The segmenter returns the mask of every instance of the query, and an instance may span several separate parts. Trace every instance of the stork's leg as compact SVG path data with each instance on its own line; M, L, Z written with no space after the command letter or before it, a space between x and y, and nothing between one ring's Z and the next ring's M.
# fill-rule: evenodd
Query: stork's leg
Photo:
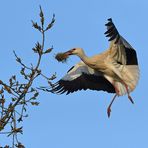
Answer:
M114 86L116 94L119 96L119 90L116 86L115 83L112 83L113 87Z
M117 95L116 93L109 105L107 109L108 118L109 116L110 118L111 108L111 107Z
M134 104L134 102L131 96L130 95L128 88L128 86L123 80L122 82L125 86L128 96L128 99L132 102L130 103Z

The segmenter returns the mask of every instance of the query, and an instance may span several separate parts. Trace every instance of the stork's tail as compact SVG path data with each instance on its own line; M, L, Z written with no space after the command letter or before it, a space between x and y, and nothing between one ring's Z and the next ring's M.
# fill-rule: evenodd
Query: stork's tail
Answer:
M109 18L108 21L109 22L104 25L107 26L107 31L103 34L107 35L105 36L110 38L109 39L108 41L116 40L115 41L115 45L117 43L120 38L120 35L112 20L113 19Z

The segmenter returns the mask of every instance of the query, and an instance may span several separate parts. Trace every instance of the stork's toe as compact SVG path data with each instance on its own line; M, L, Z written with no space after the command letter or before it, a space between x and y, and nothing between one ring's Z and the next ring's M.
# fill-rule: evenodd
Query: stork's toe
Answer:
M109 119L111 112L111 108L109 106L107 110L108 117Z

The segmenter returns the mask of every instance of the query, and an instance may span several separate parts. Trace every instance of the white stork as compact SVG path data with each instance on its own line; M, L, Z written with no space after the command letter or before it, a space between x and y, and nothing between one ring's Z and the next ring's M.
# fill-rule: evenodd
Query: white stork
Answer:
M81 61L70 69L65 76L56 83L55 84L52 88L43 88L43 90L54 93L59 94L67 93L66 94L72 93L79 90L85 90L89 89L94 90L101 90L106 91L110 93L115 93L115 94L110 104L107 109L108 117L110 116L111 108L111 106L116 97L117 96L121 96L127 94L129 100L133 103L134 103L130 95L130 91L131 93L135 88L137 84L139 77L139 70L137 57L136 52L132 46L120 35L115 26L111 18L110 18L105 26L107 26L107 30L105 33L106 37L109 37L110 45L109 49L100 54L98 54L92 57L87 57L82 48L74 48L64 53L67 55L77 55L81 60Z

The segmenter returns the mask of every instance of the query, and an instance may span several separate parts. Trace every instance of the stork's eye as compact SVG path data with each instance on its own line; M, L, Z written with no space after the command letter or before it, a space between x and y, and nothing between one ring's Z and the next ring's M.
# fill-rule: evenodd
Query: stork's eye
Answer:
M75 51L77 49L74 48L71 50Z

